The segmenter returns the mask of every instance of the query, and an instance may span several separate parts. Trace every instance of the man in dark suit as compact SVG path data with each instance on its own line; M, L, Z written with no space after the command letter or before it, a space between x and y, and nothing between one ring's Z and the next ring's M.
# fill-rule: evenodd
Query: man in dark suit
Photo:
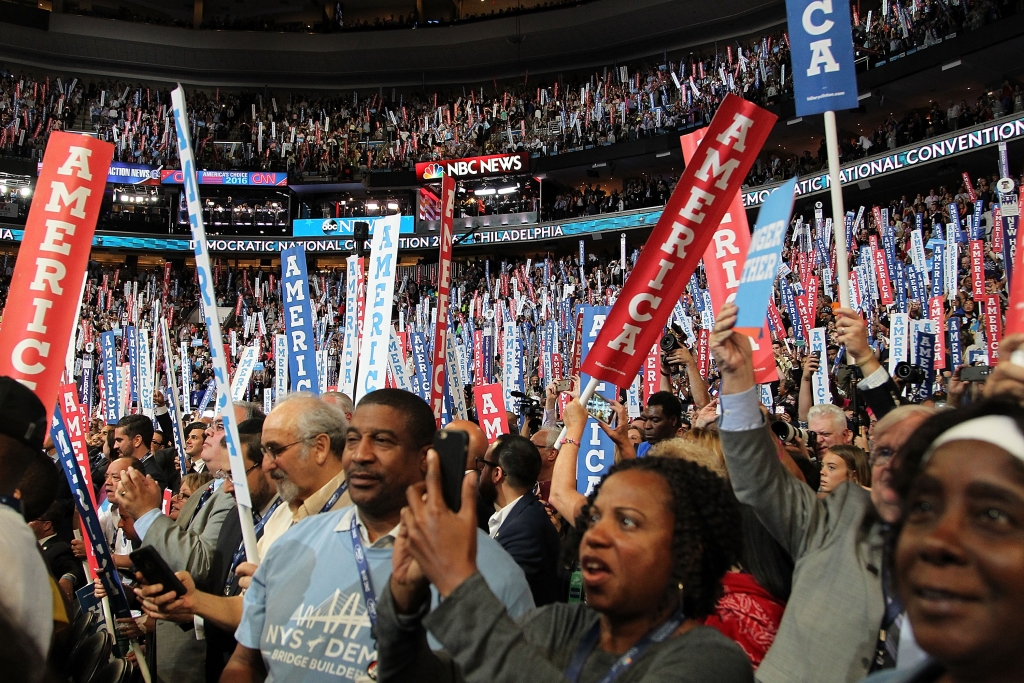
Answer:
M492 444L483 459L479 482L480 493L485 500L494 502L498 509L487 522L487 531L512 557L524 572L532 592L535 603L539 606L566 599L560 592L557 574L560 539L542 504L533 493L542 464L540 454L535 445L527 438L515 435L503 435Z
M35 520L28 523L35 534L51 574L69 601L73 598L74 590L83 586L85 582L84 572L81 562L75 558L70 544L60 539L57 535L54 525L55 520L62 515L60 505L55 501Z
M166 474L157 462L151 451L151 446L154 430L152 421L143 414L123 416L117 423L114 432L114 448L121 457L132 457L138 460L143 467L145 473L158 483L161 490L168 488L168 479Z

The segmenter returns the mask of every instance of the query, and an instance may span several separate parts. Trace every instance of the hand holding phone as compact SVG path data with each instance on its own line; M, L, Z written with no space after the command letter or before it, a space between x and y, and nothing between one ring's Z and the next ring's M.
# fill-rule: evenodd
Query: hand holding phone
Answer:
M149 584L161 584L165 591L173 591L179 598L187 593L186 587L175 575L173 571L164 559L152 546L144 546L129 554L130 559L137 570L142 573Z
M466 431L445 429L435 433L433 444L434 450L438 453L441 472L443 497L448 508L454 512L458 512L461 508L462 496L462 486L466 471L469 442L469 435Z
M589 414L597 420L607 425L613 429L616 425L616 415L612 403L603 397L595 393L587 402L586 409Z

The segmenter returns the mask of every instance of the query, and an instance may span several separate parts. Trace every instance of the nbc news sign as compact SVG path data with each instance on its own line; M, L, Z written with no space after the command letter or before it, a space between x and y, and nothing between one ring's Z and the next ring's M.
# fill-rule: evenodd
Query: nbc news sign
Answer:
M451 160L445 160L416 163L416 178L422 182L437 181L446 176L458 179L470 179L491 176L525 173L529 171L529 158L527 153L522 152L511 154L499 154Z

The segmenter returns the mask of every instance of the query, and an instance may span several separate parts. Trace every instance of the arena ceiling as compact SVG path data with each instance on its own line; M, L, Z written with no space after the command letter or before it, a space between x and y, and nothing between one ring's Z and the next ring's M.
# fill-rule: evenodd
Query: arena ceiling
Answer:
M598 0L577 6L457 25L416 29L317 34L193 30L53 13L47 31L0 23L0 60L86 74L180 81L195 85L298 87L386 87L490 82L492 78L520 77L616 63L739 37L783 23L785 15L784 3L778 0Z

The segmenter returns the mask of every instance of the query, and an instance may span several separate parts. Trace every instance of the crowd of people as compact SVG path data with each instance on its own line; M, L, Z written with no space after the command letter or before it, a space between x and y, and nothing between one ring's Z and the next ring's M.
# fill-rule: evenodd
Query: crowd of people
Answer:
M977 0L956 3L911 1L903 2L896 0L892 2L884 2L869 14L859 14L854 10L853 38L856 49L861 53L866 53L869 63L873 65L885 58L919 48L923 49L939 44L945 39L961 32L977 30L1009 13L1017 12L1020 6L1009 3L998 4L990 0Z

